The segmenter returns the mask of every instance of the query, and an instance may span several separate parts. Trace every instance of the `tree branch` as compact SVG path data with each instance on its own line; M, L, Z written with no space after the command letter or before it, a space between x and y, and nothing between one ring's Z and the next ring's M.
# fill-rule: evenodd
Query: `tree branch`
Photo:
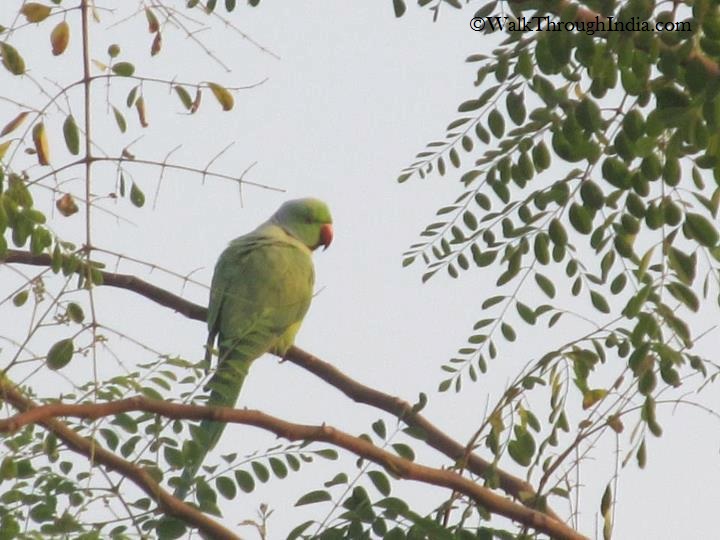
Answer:
M91 419L131 412L145 412L173 419L200 420L204 419L255 426L291 441L318 441L332 444L345 449L358 456L380 465L399 477L453 490L464 494L489 511L506 517L525 526L530 527L561 540L580 540L585 538L562 522L496 494L492 491L453 471L438 469L416 463L390 453L361 438L353 436L327 425L315 426L292 423L256 410L238 410L227 407L211 407L174 403L137 396L130 398L104 403L74 404L56 403L34 407L4 420L0 420L0 432L13 432L27 424L57 422L54 417L63 416ZM149 488L145 482L142 486L138 481L149 474L124 461L125 474L132 473L132 479L169 511L171 504L184 504L160 489L156 484ZM96 461L100 448L94 447ZM88 448L94 444L83 439Z
M421 430L424 435L424 442L455 461L460 462L465 459L466 447L450 437L426 418L413 410L412 406L406 401L394 396L389 395L355 381L330 364L297 347L293 346L286 355L285 359L311 372L339 390L354 401L378 408L395 416L409 426ZM501 489L521 501L530 499L530 505L536 493L533 486L524 480L502 470L496 468ZM494 465L471 452L467 456L465 467L479 476L484 476ZM545 513L556 519L560 518L548 508Z
M398 418L409 426L422 430L427 444L456 462L466 459L465 465L468 470L479 476L484 476L494 465L473 453L467 455L465 446L452 438L418 412L414 412L411 405L406 401L361 384L344 374L332 365L293 345L285 355L285 359L316 375L356 402L366 404L384 411ZM137 293L161 305L174 310L191 319L205 322L207 317L207 309L134 276L101 271L103 285L121 288ZM497 467L495 469L501 489L513 497L530 505L534 504L535 488L528 482ZM8 250L3 261L7 263L17 263L40 266L49 266L51 262L50 256L46 254L35 255L20 250ZM557 520L560 518L548 507L544 513Z
M81 436L63 422L56 419L52 408L59 405L41 406L27 397L8 379L4 378L0 381L0 394L4 400L13 405L20 413L6 420L0 420L0 432L11 432L26 424L37 423L53 433L71 450L86 457L91 462L98 463L119 474L133 482L158 504L159 508L165 513L175 517L195 527L209 537L225 540L240 540L238 536L197 509L172 496L156 482L148 471L125 460L104 448L92 439ZM51 408L48 412L47 407Z

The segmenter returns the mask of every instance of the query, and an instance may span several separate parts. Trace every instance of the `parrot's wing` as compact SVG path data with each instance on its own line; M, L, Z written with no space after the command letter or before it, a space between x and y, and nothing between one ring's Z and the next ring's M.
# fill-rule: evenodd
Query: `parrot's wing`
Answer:
M243 284L246 284L253 279L252 274L254 270L252 262L249 257L255 249L272 244L267 237L251 234L235 239L221 255L216 264L211 286L207 318L208 336L205 358L210 368L213 348L220 329L219 324L221 314L226 298L230 294L241 294ZM243 334L243 328L238 328L239 333Z
M208 318L208 352L212 349L216 336L219 355L217 369L206 387L210 392L208 405L234 407L252 361L268 351L283 355L291 345L311 302L314 279L314 273L310 251L307 247L271 227L268 232L261 229L233 241L221 255L215 268L211 290ZM191 463L187 463L175 495L184 498L208 452L217 444L225 427L225 422L204 420L191 431L197 450Z

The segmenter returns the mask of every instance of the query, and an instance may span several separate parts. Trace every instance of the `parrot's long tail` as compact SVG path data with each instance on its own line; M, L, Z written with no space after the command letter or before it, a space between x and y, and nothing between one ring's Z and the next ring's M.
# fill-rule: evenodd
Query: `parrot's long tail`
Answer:
M219 366L215 374L205 388L211 393L206 405L233 407L236 403L253 358L236 350L229 351L221 348ZM183 450L183 454L191 457L186 464L179 482L174 492L174 496L182 500L186 497L201 466L209 452L216 446L226 426L225 422L203 420L199 425L191 426L192 439L185 442L186 446Z

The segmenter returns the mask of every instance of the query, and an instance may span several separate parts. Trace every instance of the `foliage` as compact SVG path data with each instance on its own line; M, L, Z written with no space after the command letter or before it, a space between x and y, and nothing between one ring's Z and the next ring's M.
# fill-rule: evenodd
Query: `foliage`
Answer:
M545 9L508 0L504 42L490 54L473 54L466 61L477 64L478 95L458 105L460 116L450 123L443 138L431 142L398 177L399 183L431 175L460 176L461 194L442 209L405 254L403 265L425 264L424 282L445 271L453 279L475 267L494 274L496 289L481 302L482 313L466 343L442 368L447 378L439 382L439 391L461 390L464 380L477 381L514 341L528 339L541 324L559 344L530 354L524 371L511 383L476 432L469 446L487 448L501 464L509 459L528 470L542 498L549 492L569 494L564 475L556 475L558 467L580 467L568 461L573 449L583 452L597 444L599 434L622 434L626 424L633 424L623 465L634 455L640 468L646 463L646 436L663 434L659 403L681 403L685 394L717 379L719 366L701 340L713 339L720 301L720 249L717 217L720 204L720 56L717 5L703 1L673 4L670 12L662 2L550 2ZM498 2L488 2L475 13L487 35L499 29ZM639 24L621 31L592 28L599 13ZM522 18L543 22L544 31L511 31L510 24ZM612 532L609 485L601 509L607 538ZM587 323L588 331L561 322L570 317ZM555 25L573 24L575 31L547 28L546 15ZM571 430L568 418L580 415L579 430ZM440 8L456 2L434 2L430 7L437 15ZM539 396L546 396L547 410L537 406ZM538 421L548 410L549 423Z
M700 0L662 12L664 4L651 2L550 2L544 12L519 0L503 3L513 17L539 15L557 23L595 20L595 11L643 21L688 22L682 31L504 31L505 41L490 54L471 55L467 61L477 65L476 95L461 103L443 138L430 142L397 180L459 175L462 193L442 209L405 254L403 264L424 263L424 282L444 272L456 279L475 268L494 275L496 288L480 304L481 314L466 344L444 366L439 392L460 391L483 377L500 355L544 324L547 350L527 352L528 362L481 420L470 440L461 446L422 417L426 394L413 406L330 373L325 381L396 417L391 424L379 418L367 433L354 438L321 425L316 438L292 442L293 427L267 420L291 441L247 454L231 453L206 466L194 486L194 505L205 518L230 517L223 502L239 500L262 483L279 483L318 459L336 460L336 445L357 454L357 461L295 499L316 514L290 532L290 538L527 538L540 536L523 510L562 526L551 507L559 498L571 501L575 488L569 478L602 437L624 435L625 460L645 466L648 437L662 434L661 407L715 380L719 368L702 350L708 320L718 319L720 239L715 222L720 204L720 11L710 2ZM41 90L39 103L28 92L3 96L14 108L0 132L0 257L10 266L25 263L44 268L30 279L22 274L2 302L3 310L31 309L29 331L1 352L5 419L43 404L111 405L133 393L161 402L201 404L206 365L153 349L105 325L97 315L98 291L104 285L127 288L185 314L202 308L107 268L112 261L143 263L98 244L93 234L97 216L146 211L146 181L136 170L158 169L158 188L166 170L266 187L214 168L214 157L206 168L150 157L129 137L151 130L172 112L194 115L209 111L203 96L212 96L217 110L232 111L242 87L218 82L165 79L144 72L124 51L127 45L112 43L98 55L90 27L112 15L87 1L18 2L14 21L0 33L3 80ZM176 408L176 416L140 411L37 420L17 429L7 422L0 473L0 537L177 538L198 526L192 507L171 508L162 496L194 453L187 422L194 410ZM225 24L237 2L141 2L130 22L146 32L149 57L162 56L167 38L176 32L200 49L216 67L225 67L190 27L210 16ZM415 509L394 490L399 478L411 478L441 488L441 502L430 512ZM33 72L39 48L22 46L42 42L58 66L71 66L53 86ZM125 338L153 360L130 363L112 355L107 341ZM612 534L615 477L599 488L605 538ZM422 469L415 451L429 445L449 457L444 469ZM86 460L69 439L74 434L91 443L98 456ZM418 1L438 17L444 7L463 8L457 0ZM134 467L132 476L106 466L101 450ZM258 520L246 520L264 537L272 511L262 506ZM104 110L117 133L108 143L100 136ZM487 1L474 16L495 16L501 4ZM493 496L510 504L512 513L493 508ZM407 11L404 0L391 2L398 18ZM113 189L101 191L101 174L113 178ZM496 522L495 514L517 520L519 527ZM159 269L186 284L191 276ZM575 318L588 324L582 333L567 320ZM169 89L171 98L157 99L156 88ZM463 479L483 491L462 491ZM124 488L133 480L145 493ZM514 499L495 496L500 488ZM240 32L244 40L271 54Z

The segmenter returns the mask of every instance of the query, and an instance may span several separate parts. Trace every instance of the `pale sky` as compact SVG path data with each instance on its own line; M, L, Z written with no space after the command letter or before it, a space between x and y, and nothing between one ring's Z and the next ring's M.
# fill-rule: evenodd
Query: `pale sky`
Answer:
M105 84L96 84L96 139L109 154L118 155L123 146L142 133L143 137L131 149L138 158L159 160L181 143L172 160L202 169L229 141L235 143L214 165L219 172L235 175L257 160L246 179L286 190L282 193L244 186L241 199L233 182L166 171L155 209L152 204L160 173L153 168L136 166L134 177L147 196L148 205L138 210L125 201L106 205L132 224L96 214L94 244L168 268L208 285L215 260L229 240L254 228L288 198L312 195L328 201L335 218L335 241L330 249L315 256L318 291L296 343L361 382L413 402L421 391L430 395L426 416L460 441L467 440L512 377L553 343L588 330L577 322L551 330L516 326L521 337L513 346L504 348L475 385L466 380L462 394L437 394L436 387L444 377L439 367L464 344L481 312L482 299L495 294L495 275L474 270L453 281L445 274L421 285L422 264L401 269L401 255L439 208L460 194L459 173L397 185L396 176L429 141L442 137L460 102L480 94L473 85L476 65L463 62L468 53L490 53L499 41L470 31L471 10L443 9L436 24L430 12L411 5L403 19L394 19L391 0L357 3L328 1L262 2L258 9L240 8L228 16L243 32L281 58L266 54L229 29L197 34L232 71L227 74L181 34L169 28L164 34L164 51L149 61L150 40L143 14L108 29L116 17L106 13L92 28L93 57L106 62L106 47L115 40L124 49L120 59L136 62L137 75L191 81L209 80L235 87L268 79L263 85L237 93L234 111L224 114L207 92L199 113L186 116L166 85L144 85L150 128L140 130L133 111L126 111L130 130L122 138L104 104ZM718 420L696 408L660 409L663 438L648 438L648 466L641 472L632 460L620 473L615 538L709 538L717 528L715 516L720 478ZM353 434L370 432L370 423L382 416L390 428L393 419L354 403L313 376L268 356L256 362L237 403L304 424L326 423ZM99 319L163 352L200 359L205 341L205 327L130 293L98 289ZM262 501L276 510L269 522L271 538L282 538L294 526L309 518L323 519L330 505L291 508L296 499L341 472L354 473L354 457L344 454L339 462L307 465L284 481L274 480L224 507L228 526L252 517ZM580 532L594 538L601 494L615 467L615 441L609 437L594 450L581 469ZM30 48L46 44L50 25L14 36L34 77L67 82L66 68L77 72L78 33L65 56L55 61L47 49L30 62ZM168 275L123 261L117 268L204 304L208 291ZM277 444L273 438L253 428L229 426L215 455L233 451L248 452ZM392 493L418 502L416 511L428 512L450 494L397 480ZM153 355L113 335L111 345L127 368L155 359ZM82 239L82 213L66 220L55 216L50 226L67 239ZM113 165L95 170L95 193L114 190ZM16 336L23 336L27 323L5 307L0 320ZM443 456L413 441L420 462L436 466L449 465ZM122 110L132 81L114 80L110 101ZM698 400L717 411L720 407L717 389L711 386ZM7 24L20 1L0 6L0 24ZM0 101L0 124L16 112L16 107ZM554 509L564 517L569 513L562 499L550 499ZM717 331L705 340L706 353L719 343ZM628 451L629 429L620 438L620 447ZM71 98L81 118L78 89ZM0 267L0 281L15 275ZM521 476L508 457L502 464ZM248 538L255 538L251 529L237 529ZM69 157L57 148L58 164ZM51 199L40 196L37 203L49 206ZM571 426L581 418L570 415Z

